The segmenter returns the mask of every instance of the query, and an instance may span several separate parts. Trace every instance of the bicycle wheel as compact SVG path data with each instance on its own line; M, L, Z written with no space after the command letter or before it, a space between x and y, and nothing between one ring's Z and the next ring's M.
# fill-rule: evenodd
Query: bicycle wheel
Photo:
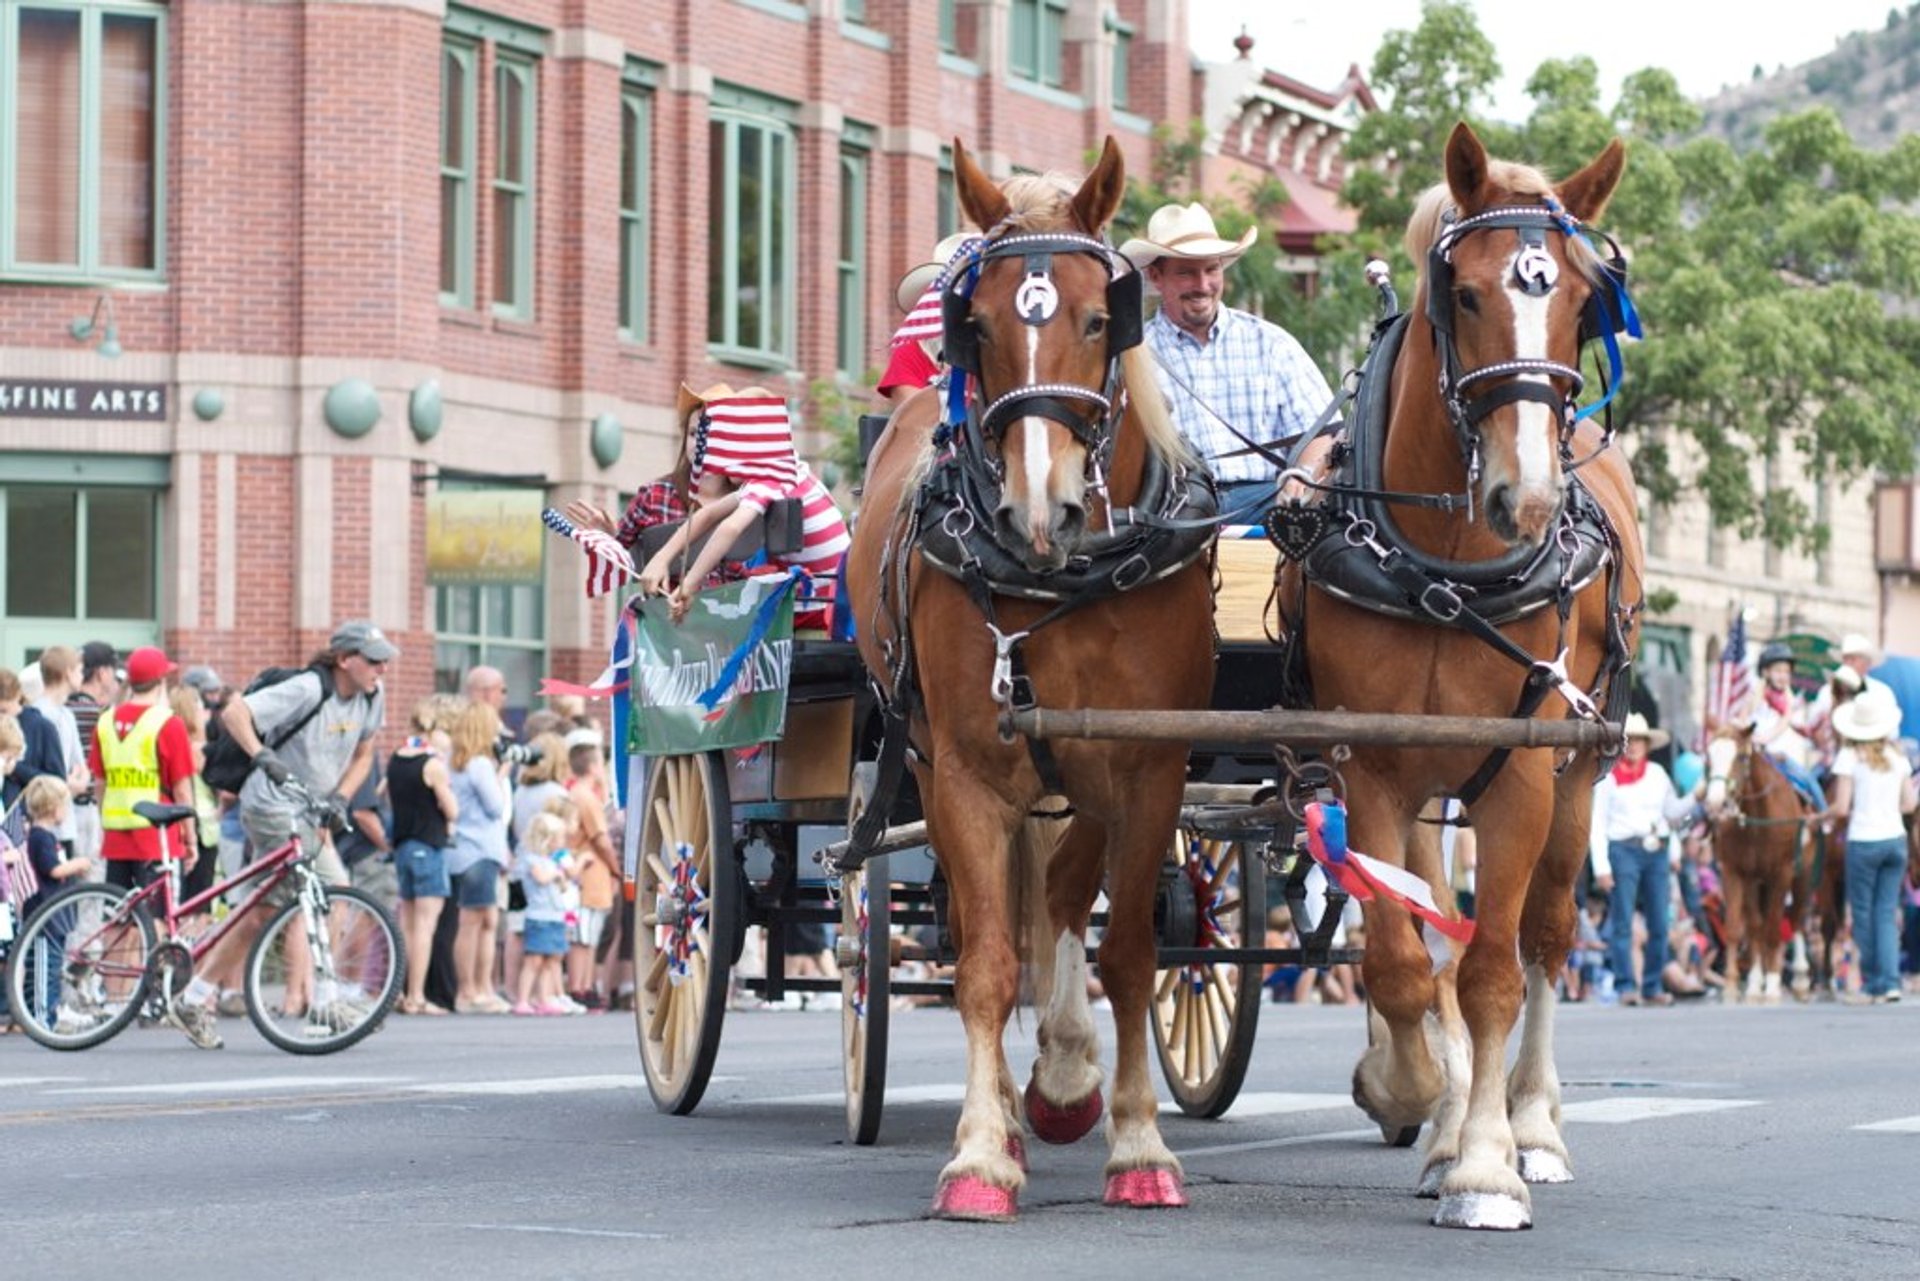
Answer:
M392 916L370 895L349 887L329 887L310 933L300 898L282 908L263 931L251 950L243 980L250 1020L268 1041L288 1053L313 1055L335 1052L357 1043L378 1028L398 998L406 971L404 945Z
M13 1018L32 1039L49 1048L69 1051L89 1048L110 1039L136 1017L145 1002L149 988L148 961L157 933L144 904L127 904L128 891L115 886L87 884L62 890L48 899L31 916L11 948L5 974L7 1003Z

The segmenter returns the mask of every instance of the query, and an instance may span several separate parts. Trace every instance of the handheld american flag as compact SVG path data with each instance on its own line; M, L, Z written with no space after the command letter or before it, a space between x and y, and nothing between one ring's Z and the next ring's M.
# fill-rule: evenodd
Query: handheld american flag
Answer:
M587 558L586 594L590 599L614 590L624 583L639 576L628 550L611 535L597 529L581 529L556 510L549 508L542 511L542 519L550 528L580 545Z
M1705 720L1707 727L1716 727L1728 722L1736 709L1749 699L1752 689L1751 674L1748 663L1744 616L1736 612L1727 640L1711 678Z

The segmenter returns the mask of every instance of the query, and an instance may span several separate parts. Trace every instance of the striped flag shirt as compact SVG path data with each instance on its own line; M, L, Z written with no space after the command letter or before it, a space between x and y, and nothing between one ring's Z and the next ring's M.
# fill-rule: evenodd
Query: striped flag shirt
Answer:
M796 499L802 503L803 542L799 552L769 559L775 564L803 568L817 578L829 577L836 571L850 544L850 536L844 519L831 495L805 464L796 460L797 476L791 484L783 486L764 481L756 481L743 486L739 492L741 505L763 514L773 502L783 498Z
M613 591L626 582L639 577L631 556L614 536L599 530L579 528L558 511L549 508L542 511L542 519L550 528L580 545L587 558L586 593L590 599Z

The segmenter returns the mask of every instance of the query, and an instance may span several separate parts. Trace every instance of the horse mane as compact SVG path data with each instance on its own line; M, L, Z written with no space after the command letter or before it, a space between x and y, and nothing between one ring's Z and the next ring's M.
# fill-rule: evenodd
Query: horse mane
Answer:
M1190 465L1195 458L1191 447L1174 423L1145 346L1135 346L1122 354L1121 367L1126 396L1147 446L1158 456L1175 465ZM1058 170L1042 174L1016 174L1000 185L1011 209L999 228L991 230L1042 232L1079 229L1070 224L1070 202L1079 189L1080 181ZM1091 229L1097 237L1102 229Z
M1431 186L1418 197L1403 242L1406 253L1419 270L1419 287L1425 288L1427 255L1450 221L1461 214L1446 182ZM1555 193L1553 183L1540 169L1517 162L1489 159L1488 185L1502 190L1506 196L1538 201ZM1586 239L1568 236L1566 248L1569 263L1590 284L1598 284L1601 276L1600 258Z

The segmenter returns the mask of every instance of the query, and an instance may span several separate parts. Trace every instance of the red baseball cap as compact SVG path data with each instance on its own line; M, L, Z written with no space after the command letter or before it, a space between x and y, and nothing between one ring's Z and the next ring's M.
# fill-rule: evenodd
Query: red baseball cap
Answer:
M131 684L138 685L160 680L178 670L162 650L156 647L141 647L133 651L128 657L125 664L126 679Z

